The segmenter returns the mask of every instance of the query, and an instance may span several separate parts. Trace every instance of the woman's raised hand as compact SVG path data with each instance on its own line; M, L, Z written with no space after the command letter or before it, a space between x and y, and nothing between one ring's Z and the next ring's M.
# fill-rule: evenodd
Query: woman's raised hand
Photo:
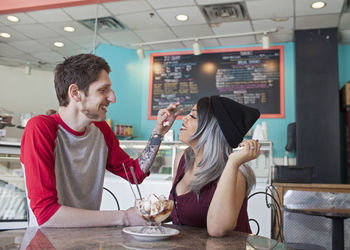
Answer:
M244 163L257 158L259 156L260 148L261 145L259 144L257 140L246 140L239 144L240 147L243 147L243 149L238 151L233 152L229 155L229 159L233 160L238 163L237 164L238 167Z

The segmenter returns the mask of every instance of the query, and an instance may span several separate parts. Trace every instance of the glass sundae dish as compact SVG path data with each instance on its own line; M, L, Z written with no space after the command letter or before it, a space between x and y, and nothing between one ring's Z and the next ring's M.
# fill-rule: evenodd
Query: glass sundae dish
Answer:
M160 223L165 220L170 214L173 208L174 204L172 200L168 200L164 195L159 196L152 194L146 198L140 199L136 199L135 205L139 214L147 221L147 225L141 229L141 233L146 233L153 234L157 233L160 234L164 233L164 230Z

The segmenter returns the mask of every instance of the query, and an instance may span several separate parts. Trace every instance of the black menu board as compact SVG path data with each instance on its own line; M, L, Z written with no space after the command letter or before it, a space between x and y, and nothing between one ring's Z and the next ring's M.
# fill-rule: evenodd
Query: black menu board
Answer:
M188 113L199 98L205 96L218 95L232 99L240 103L259 109L261 113L261 118L280 118L284 117L284 53L283 46L272 46L268 50L256 47L248 48L202 50L202 54L198 56L193 55L193 51L182 51L163 53L150 53L150 77L149 96L148 119L155 119L159 109L167 107L170 103L179 102L184 109L184 114Z

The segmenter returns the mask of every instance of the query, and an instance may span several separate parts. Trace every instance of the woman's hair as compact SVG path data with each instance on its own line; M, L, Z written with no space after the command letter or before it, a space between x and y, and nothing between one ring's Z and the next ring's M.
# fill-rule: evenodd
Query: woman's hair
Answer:
M195 173L195 178L190 184L191 190L198 194L203 186L218 179L221 175L224 169L229 156L232 152L232 148L228 143L212 111L209 97L203 97L197 103L197 122L198 124L197 129L190 139L190 141L198 139L196 150L198 153L203 147L203 153L202 158L198 165L201 168ZM255 175L251 168L246 164L244 164L239 167L239 171L243 174L246 180L246 194L248 195L255 184ZM188 171L194 163L195 155L191 147L188 147L184 153L186 164L185 171Z
M96 81L100 74L102 70L105 70L108 74L111 70L107 62L103 58L96 56L92 54L79 54L65 59L62 63L58 64L55 69L55 75L54 80L56 93L60 106L66 106L69 104L68 93L68 89L71 84L76 84L79 89L83 91L87 96L89 87L92 82Z

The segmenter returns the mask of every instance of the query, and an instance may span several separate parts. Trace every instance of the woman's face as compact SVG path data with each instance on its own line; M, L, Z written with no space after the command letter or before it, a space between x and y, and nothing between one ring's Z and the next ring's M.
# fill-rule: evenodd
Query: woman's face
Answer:
M197 129L198 124L197 123L197 105L194 105L194 106L189 114L182 118L183 123L181 129L180 127L179 140L182 142L188 145L190 144L189 142L189 138L194 134Z

